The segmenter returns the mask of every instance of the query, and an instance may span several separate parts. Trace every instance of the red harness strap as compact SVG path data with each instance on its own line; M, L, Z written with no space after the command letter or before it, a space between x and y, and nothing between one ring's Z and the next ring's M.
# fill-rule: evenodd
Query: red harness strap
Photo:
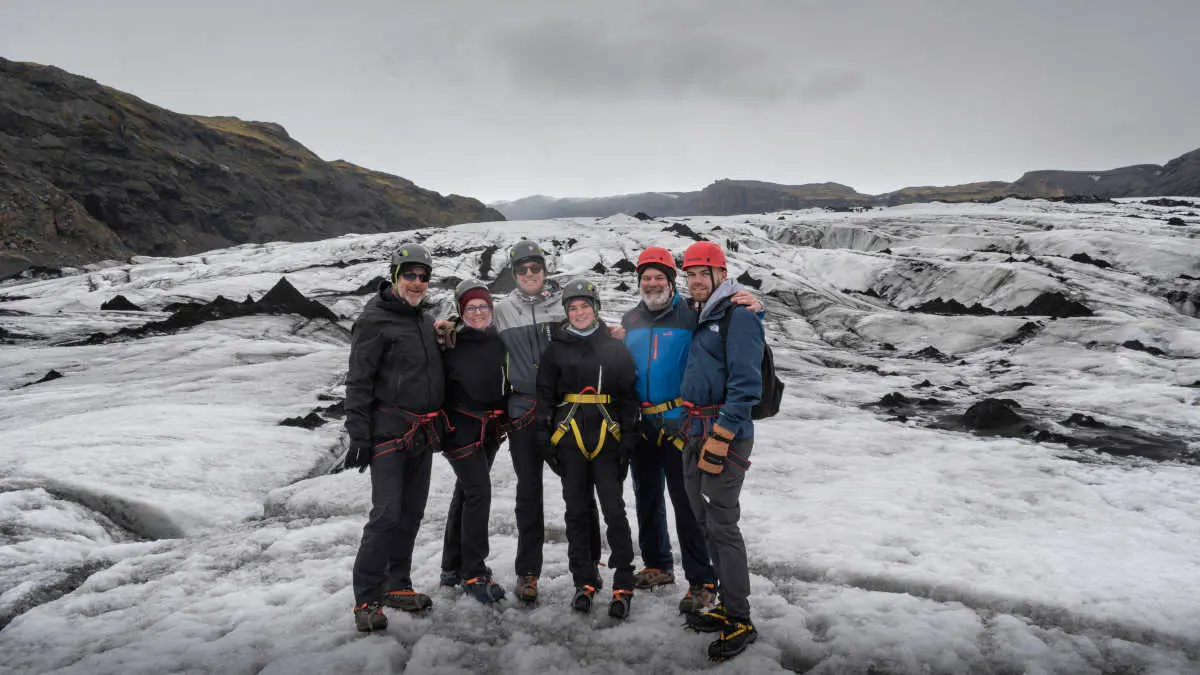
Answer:
M496 420L503 418L506 414L506 410L494 410L479 412L474 412L462 409L454 409L453 412L471 417L480 421L480 435L478 440L470 444L451 450L443 451L446 458L453 461L465 458L482 448L486 439L488 426L490 422L496 427L499 436L505 433L503 425L496 424Z
M453 429L443 411L437 411L429 413L415 413L399 408L387 408L391 411L397 411L413 420L412 425L402 436L377 444L373 448L372 457L377 457L393 452L406 452L411 450L416 433L423 430L429 443L436 448L440 446L441 433L438 428L439 421L445 424L445 428L451 430Z
M705 405L698 405L685 401L683 405L687 411L687 420L684 426L684 435L690 441L697 438L706 438L711 432L721 408L721 404ZM744 471L749 469L751 465L750 460L734 452L731 447L726 456ZM699 435L691 432L696 425L692 422L699 422L702 431Z

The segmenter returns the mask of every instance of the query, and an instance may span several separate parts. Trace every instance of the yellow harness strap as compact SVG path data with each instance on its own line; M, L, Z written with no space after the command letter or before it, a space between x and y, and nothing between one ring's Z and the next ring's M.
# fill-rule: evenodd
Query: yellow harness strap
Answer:
M573 433L578 448L585 458L589 461L593 460L604 447L607 436L612 435L615 440L619 441L621 437L620 427L611 416L604 404L611 402L611 396L599 394L565 394L562 406L570 402L571 406L566 416L553 433L550 440L552 445L557 445L569 430ZM580 404L590 404L598 406L605 421L600 433L600 437L596 447L589 451L585 446L580 429L574 418Z
M642 415L655 415L663 413L683 405L682 397L671 400L655 405L643 405L642 410Z

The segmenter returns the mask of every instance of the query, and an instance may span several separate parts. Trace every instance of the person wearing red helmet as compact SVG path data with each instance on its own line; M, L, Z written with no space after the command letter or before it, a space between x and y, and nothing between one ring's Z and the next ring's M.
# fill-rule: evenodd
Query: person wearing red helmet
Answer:
M637 372L637 390L642 403L643 432L631 462L640 544L645 567L635 575L638 588L649 588L674 583L673 558L667 524L664 486L672 501L683 569L690 587L678 608L685 614L709 608L715 604L716 578L706 547L704 537L689 501L683 479L681 425L684 419L680 387L699 312L677 292L675 257L665 248L651 245L639 255L636 269L641 302L622 316L623 339L633 354ZM761 305L751 293L742 289L732 300L761 311Z
M684 253L683 268L691 296L699 310L698 324L692 338L680 390L685 403L683 474L688 497L704 535L718 580L720 604L713 609L688 615L688 627L699 632L720 632L720 636L708 646L708 656L717 661L741 654L758 636L750 617L748 560L740 526L740 495L750 463L754 434L751 410L758 403L762 388L761 364L765 345L761 318L753 312L738 308L730 300L741 286L729 278L725 253L716 243L704 241L691 245Z

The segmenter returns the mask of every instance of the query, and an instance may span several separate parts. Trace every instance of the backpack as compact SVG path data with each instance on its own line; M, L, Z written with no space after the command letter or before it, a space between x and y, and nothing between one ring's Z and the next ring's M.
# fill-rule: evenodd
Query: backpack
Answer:
M778 378L775 367L772 350L766 342L764 336L764 348L761 366L762 386L759 403L752 408L751 415L752 420L760 420L775 416L779 412L784 388L784 383ZM725 342L729 324L735 307L729 307L719 322L719 331L722 341Z

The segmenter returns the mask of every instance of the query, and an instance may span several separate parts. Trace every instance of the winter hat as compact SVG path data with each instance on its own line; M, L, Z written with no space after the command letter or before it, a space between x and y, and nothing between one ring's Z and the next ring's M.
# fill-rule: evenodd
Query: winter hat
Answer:
M485 300L490 308L494 310L493 299L489 291L485 288L476 287L466 291L458 296L458 306L459 314L461 315L465 306L472 300L477 299L481 299Z

